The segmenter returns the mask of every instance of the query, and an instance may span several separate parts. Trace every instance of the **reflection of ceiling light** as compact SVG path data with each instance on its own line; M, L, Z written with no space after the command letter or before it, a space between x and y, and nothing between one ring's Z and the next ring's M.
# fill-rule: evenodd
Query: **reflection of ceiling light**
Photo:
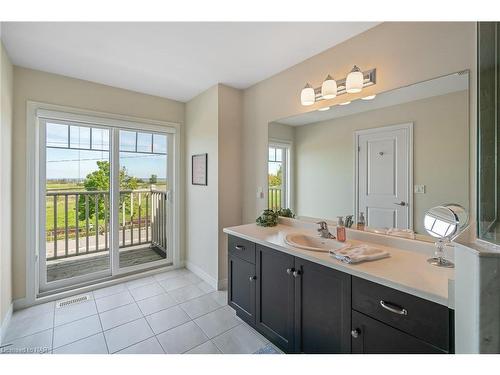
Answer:
M363 90L363 83L364 79L363 74L359 68L355 65L351 71L348 75L346 79L346 92L349 93L357 93Z
M360 98L363 100L371 100L375 98L376 97L375 93L374 95L370 95L365 97Z
M339 103L339 105L343 106L347 105L351 103L351 101L345 101L347 102Z
M336 97L337 95L337 84L335 80L329 75L328 75L322 84L321 90L321 94L324 99L332 99Z
M318 111L326 111L330 109L330 107L322 107L324 108L319 108Z
M315 102L315 92L311 85L308 82L305 87L302 89L301 94L301 104L305 106L313 105Z

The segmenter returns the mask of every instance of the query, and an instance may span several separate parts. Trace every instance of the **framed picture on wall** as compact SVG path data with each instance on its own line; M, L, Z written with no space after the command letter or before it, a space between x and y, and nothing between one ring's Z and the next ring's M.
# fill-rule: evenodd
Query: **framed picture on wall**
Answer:
M202 185L207 186L207 177L208 157L208 153L192 155L192 185Z

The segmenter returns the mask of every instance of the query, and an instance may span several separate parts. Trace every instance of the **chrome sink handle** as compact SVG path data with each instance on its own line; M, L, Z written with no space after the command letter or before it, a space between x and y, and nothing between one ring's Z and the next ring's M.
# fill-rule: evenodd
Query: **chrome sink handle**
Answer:
M383 300L380 300L380 305L385 309L393 313L400 315L408 315L408 311L405 309L401 307L390 303Z
M320 221L315 224L318 224L320 226L317 230L319 234L320 237L328 239L335 239L336 237L332 234L329 231L327 223L324 221Z

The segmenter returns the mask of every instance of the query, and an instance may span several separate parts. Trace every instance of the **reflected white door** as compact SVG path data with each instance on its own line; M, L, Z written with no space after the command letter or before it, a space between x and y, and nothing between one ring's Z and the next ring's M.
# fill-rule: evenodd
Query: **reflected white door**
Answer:
M412 228L412 204L411 200L412 168L412 135L413 123L359 131L355 133L358 152L356 160L357 192L357 207L356 216L359 217L359 212L365 212L368 226L379 228Z

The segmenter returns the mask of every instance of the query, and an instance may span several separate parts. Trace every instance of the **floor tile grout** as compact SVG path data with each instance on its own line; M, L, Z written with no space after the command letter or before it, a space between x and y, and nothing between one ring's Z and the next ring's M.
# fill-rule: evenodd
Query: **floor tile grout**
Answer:
M205 281L194 277L190 270L175 276L158 280L152 275L149 283L130 288L126 283L113 285L124 285L124 289L117 290L114 293L100 297L94 295L99 289L92 291L93 301L97 312L87 316L56 326L55 322L56 318L56 302L53 302L52 313L52 327L15 338L15 340L34 335L52 328L51 343L51 352L62 347L74 344L80 341L99 334L103 335L107 351L111 354L105 333L143 318L153 334L140 341L127 346L116 351L117 352L138 344L154 337L160 346L162 351L166 352L159 339L158 336L189 322L194 322L208 340L185 351L184 353L189 351L210 341L220 351L220 349L213 340L234 328L242 324L241 322L211 338L208 335L195 320L199 319L209 314L214 313L226 307L228 304L220 305L216 289L202 289L198 286ZM100 331L67 343L54 348L55 336L55 332L56 328L62 327L96 315L99 320ZM179 324L156 334L147 318L153 315L175 307L179 307L186 315L188 319L186 322ZM131 320L105 330L101 317L102 314L134 304L140 312L140 317ZM197 299L206 297L210 296L218 306L217 308L193 317L189 315L185 308L186 304ZM166 295L171 298L174 304L170 306L151 313L147 314L140 308L139 303L148 299L161 296ZM104 298L111 297L124 292L128 292L132 296L132 301L123 305L114 307L108 310L100 311L97 308L97 301ZM197 287L203 294L184 300L180 300L172 296L171 292L184 288L192 287L193 286ZM144 298L136 299L131 291L143 287L151 286L152 284L160 287L163 292ZM187 279L188 284L167 291L161 282L167 286L169 280L179 279L183 278Z

